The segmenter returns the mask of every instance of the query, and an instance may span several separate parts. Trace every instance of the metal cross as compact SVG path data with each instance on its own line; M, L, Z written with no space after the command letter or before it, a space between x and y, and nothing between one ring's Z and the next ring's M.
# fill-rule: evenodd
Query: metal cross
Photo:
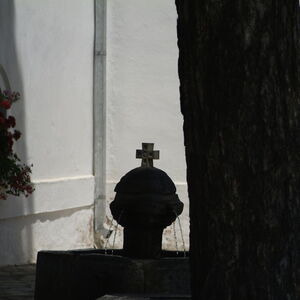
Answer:
M138 158L142 159L141 166L144 167L153 167L153 159L159 159L159 152L158 150L154 150L154 143L142 143L142 150L136 150L136 158Z

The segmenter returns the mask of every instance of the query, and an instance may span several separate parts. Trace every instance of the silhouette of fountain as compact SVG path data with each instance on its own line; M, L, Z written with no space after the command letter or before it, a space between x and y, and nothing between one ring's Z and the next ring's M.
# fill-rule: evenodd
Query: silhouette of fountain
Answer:
M138 294L165 295L176 294L181 295L181 299L190 293L189 278L189 262L185 252L162 251L162 235L164 228L172 224L183 210L183 204L179 199L176 193L176 188L170 177L163 171L153 166L153 159L159 159L159 152L153 150L154 144L143 143L142 150L137 150L137 158L142 158L142 166L129 171L115 187L116 196L110 206L113 217L124 229L123 250L85 250L63 251L42 251L38 253L35 300L66 299L91 300L106 294Z

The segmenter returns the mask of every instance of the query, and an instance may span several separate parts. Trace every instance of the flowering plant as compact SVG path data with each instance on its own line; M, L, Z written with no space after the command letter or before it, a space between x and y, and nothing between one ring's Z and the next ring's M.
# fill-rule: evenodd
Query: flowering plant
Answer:
M31 167L28 166L22 163L17 155L13 150L13 145L21 136L21 132L15 129L16 123L15 119L12 115L7 116L7 112L13 103L19 99L20 94L18 93L7 91L2 91L0 88L0 199L5 200L8 194L18 196L23 193L27 198L34 190L34 189L30 179Z

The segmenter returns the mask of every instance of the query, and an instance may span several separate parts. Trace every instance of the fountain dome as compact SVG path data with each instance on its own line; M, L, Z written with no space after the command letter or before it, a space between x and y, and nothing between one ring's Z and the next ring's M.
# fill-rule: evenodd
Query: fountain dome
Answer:
M116 196L110 207L113 217L118 223L124 227L124 239L123 250L125 256L140 258L160 258L161 250L162 235L164 228L172 224L183 209L183 204L179 199L177 194L175 185L169 176L164 171L153 167L143 166L132 170L122 177L120 181L115 188Z
M175 185L169 176L165 172L160 169L153 167L139 167L130 171L121 178L119 183L115 186L115 192L131 194L151 193L160 194L172 194L176 192L176 188Z

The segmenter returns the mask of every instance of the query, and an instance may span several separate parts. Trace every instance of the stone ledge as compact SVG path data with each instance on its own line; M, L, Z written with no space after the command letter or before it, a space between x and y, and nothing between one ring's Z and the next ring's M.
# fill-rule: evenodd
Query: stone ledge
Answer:
M156 300L154 299L159 300L182 300L186 299L187 300L191 299L191 296L187 295L172 295L168 296L164 295L106 295L102 297L101 297L95 300Z
M133 294L148 295L152 294L168 296L174 294L185 295L190 294L190 280L189 261L188 257L176 257L176 253L172 252L163 252L164 258L158 259L133 259L120 256L121 251L114 251L114 254L120 255L105 255L103 250L82 250L80 251L42 251L38 253L36 284L35 300L45 300L62 299L93 300L100 296L118 294L128 295Z

